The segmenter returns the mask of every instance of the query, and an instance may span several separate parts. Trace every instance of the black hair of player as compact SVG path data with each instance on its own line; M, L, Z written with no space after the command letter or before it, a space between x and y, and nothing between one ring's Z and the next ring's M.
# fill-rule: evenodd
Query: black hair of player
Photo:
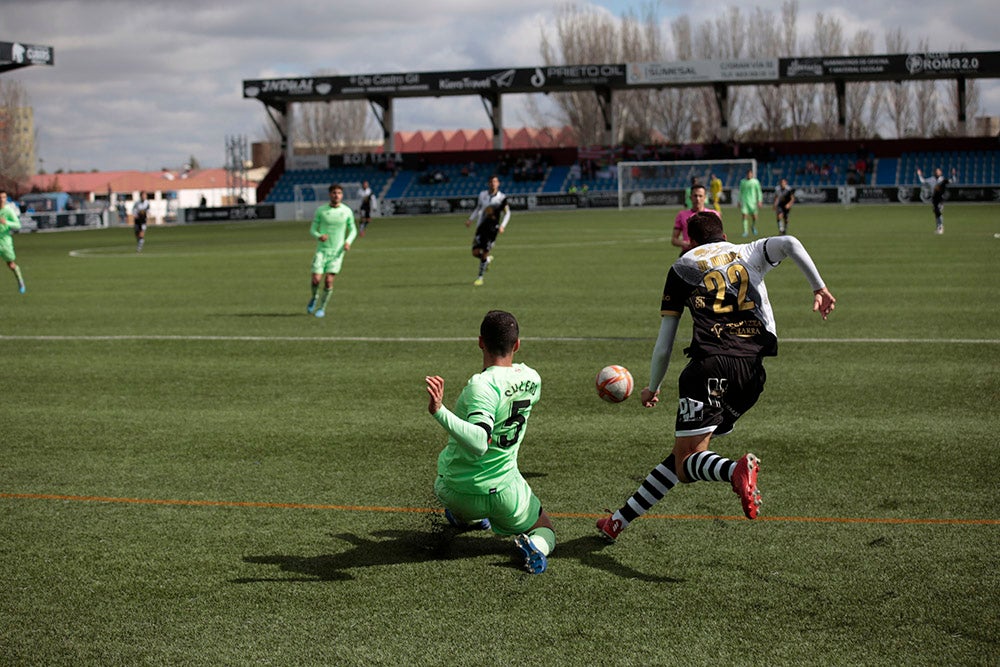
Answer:
M500 310L491 310L485 316L480 327L480 334L486 351L495 356L508 356L513 350L519 338L519 325L514 315L508 312Z
M694 191L699 189L703 191L703 192L707 192L707 190L705 186L699 183L695 183L691 188L691 192L693 193Z
M343 189L342 186L338 183L334 183L330 185L328 189L328 193L332 193L335 190L341 190L343 193Z
M691 240L697 245L724 240L724 231L721 219L713 212L704 211L697 213L690 218L688 222L688 233Z

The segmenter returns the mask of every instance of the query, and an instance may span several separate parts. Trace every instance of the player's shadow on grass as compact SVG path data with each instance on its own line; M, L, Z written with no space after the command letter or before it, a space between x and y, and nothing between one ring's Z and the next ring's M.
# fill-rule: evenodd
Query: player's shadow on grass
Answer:
M223 316L230 316L240 318L288 318L299 317L306 318L311 316L303 311L287 312L247 312L237 313L233 315L220 315Z
M243 578L235 579L234 583L323 581L353 580L350 570L367 567L446 560L492 555L504 555L512 558L514 549L510 542L496 539L482 539L487 536L469 538L448 528L440 527L431 532L406 530L391 530L377 531L366 537L345 533L333 535L336 539L347 543L352 547L339 553L314 556L277 555L244 557L244 563L277 565L281 571L302 575L287 577ZM512 559L511 567L517 566Z
M582 565L592 568L603 570L621 578L632 579L654 583L684 583L685 579L643 573L619 562L605 549L615 550L613 545L599 535L579 537L565 542L558 543L551 562L557 568L559 560L569 558L577 559Z
M510 538L501 538L487 534L475 535L457 532L447 526L435 525L431 531L394 530L376 531L368 538L344 532L333 537L352 546L339 553L313 556L277 555L247 556L242 559L248 564L278 566L279 570L293 576L247 577L233 579L232 583L343 581L355 579L349 571L357 568L473 558L485 556L497 556L502 559L493 566L516 569L522 568L522 560ZM606 571L619 577L657 583L683 583L683 579L644 574L622 564L602 551L610 545L600 536L584 536L559 544L550 558L550 568L558 568L560 561L575 559L585 566Z

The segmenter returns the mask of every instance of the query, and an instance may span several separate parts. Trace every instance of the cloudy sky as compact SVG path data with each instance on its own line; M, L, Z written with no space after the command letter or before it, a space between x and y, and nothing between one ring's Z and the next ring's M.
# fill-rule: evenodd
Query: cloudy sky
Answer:
M242 97L241 82L245 79L305 76L322 70L350 74L525 67L541 64L540 37L561 3L536 0L486 2L479 0L351 0L169 0L163 3L132 0L0 0L0 41L47 45L55 48L55 67L34 66L0 75L23 83L35 111L39 155L46 171L178 168L193 154L205 168L224 165L226 136L246 135L250 142L261 139L266 121L262 104ZM1000 51L1000 17L995 0L963 0L960 12L940 0L911 0L883 3L866 0L799 0L800 36L810 35L817 11L841 20L847 38L864 28L876 35L876 50L883 52L886 32L901 27L913 45L926 38L934 50ZM396 101L396 130L479 128L489 126L480 100L476 96ZM706 8L733 4L677 1L653 3L661 21L688 14L696 24L706 18ZM619 16L630 8L640 15L652 0L577 0L576 5L589 5ZM1000 82L982 80L979 113L1000 116ZM532 123L512 105L505 105L505 124L514 127ZM779 10L777 1L759 4Z

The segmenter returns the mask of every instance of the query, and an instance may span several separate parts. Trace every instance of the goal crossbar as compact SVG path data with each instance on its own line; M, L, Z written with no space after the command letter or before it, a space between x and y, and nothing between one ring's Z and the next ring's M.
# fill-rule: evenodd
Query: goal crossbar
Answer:
M618 206L620 210L632 206L683 203L683 191L690 186L692 177L697 178L699 183L708 188L710 174L715 173L722 181L724 191L731 192L738 187L739 181L750 170L757 173L757 162L754 158L740 159L652 161L625 161L617 163L618 189ZM728 200L732 201L734 197L728 196Z
M329 202L329 192L330 182L313 184L303 183L293 185L293 193L295 208L295 220L311 219L316 209L321 205ZM361 187L360 182L346 182L339 184L343 187L344 196L343 203L356 212L360 209L361 199L358 193Z

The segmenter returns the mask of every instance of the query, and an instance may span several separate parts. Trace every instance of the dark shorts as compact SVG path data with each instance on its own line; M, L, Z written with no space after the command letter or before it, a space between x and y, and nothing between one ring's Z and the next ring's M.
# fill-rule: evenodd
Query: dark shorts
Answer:
M360 217L365 218L371 218L371 206L370 202L363 202L360 206Z
M136 236L137 236L145 231L147 226L147 223L145 219L141 220L137 219L134 222L134 232Z
M766 377L764 366L759 358L751 357L712 356L701 359L692 359L679 375L679 400L674 435L681 436L703 435L711 432L712 436L724 435L732 431L737 420L757 402L764 388Z
M499 224L479 224L476 230L472 245L473 250L479 249L489 252L495 244L499 229Z
M941 216L943 211L944 199L940 200L932 200L932 206L935 217Z
M779 219L783 219L787 221L790 213L790 207L778 206L777 211L777 216Z

